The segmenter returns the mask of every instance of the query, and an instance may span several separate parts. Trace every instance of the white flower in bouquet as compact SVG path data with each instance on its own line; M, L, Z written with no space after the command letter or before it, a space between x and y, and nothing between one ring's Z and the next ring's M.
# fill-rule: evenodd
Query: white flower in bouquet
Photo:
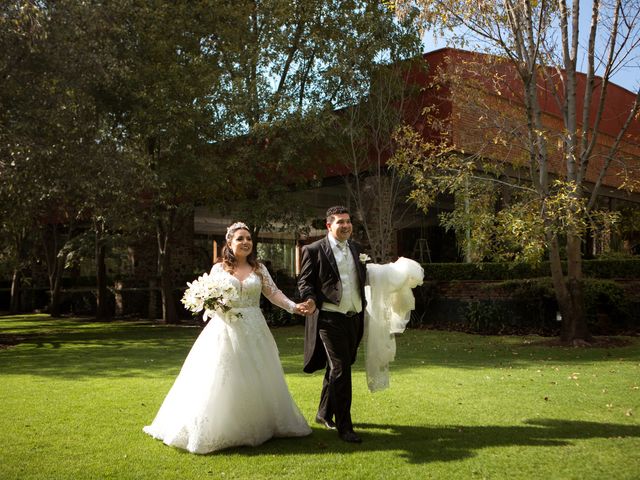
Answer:
M193 313L198 313L203 312L203 320L206 321L213 317L216 312L222 315L226 314L231 308L231 304L239 298L238 291L231 281L228 275L212 274L205 273L194 281L187 283L188 287L181 300L187 309Z

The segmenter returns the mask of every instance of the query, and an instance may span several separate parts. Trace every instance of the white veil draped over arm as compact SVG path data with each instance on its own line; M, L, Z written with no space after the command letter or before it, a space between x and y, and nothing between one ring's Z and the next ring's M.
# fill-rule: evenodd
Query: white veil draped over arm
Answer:
M389 387L389 363L394 360L396 351L395 334L404 332L406 326L410 319L410 313L415 307L415 299L411 289L423 283L424 272L420 264L413 260L401 257L396 261L385 265L373 264L367 264L367 285L364 290L367 303L365 313L365 364L368 388L372 392L379 391Z

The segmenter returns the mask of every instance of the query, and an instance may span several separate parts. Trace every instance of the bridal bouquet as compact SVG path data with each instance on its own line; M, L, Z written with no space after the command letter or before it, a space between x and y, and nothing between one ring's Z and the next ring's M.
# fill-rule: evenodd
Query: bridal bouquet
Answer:
M224 315L232 308L231 303L239 298L238 292L235 286L232 284L228 275L212 274L205 273L192 282L187 282L188 287L181 300L185 307L194 314L204 311L202 319L206 322L217 313Z

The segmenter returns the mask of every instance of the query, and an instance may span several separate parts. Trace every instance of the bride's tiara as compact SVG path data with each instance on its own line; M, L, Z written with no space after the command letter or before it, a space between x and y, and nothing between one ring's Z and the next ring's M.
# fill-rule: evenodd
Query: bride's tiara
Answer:
M230 225L227 229L226 235L225 237L227 241L231 240L233 234L236 230L243 229L250 231L248 227L245 223L241 222L237 222Z

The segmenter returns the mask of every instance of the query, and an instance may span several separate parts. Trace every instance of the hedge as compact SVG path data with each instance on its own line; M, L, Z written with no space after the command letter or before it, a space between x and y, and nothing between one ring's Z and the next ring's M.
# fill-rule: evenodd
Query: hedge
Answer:
M551 277L549 262L542 262L536 265L531 265L519 263L499 263L487 262L478 264L460 263L431 263L423 264L426 280L442 281L463 280L509 280L546 277ZM640 259L627 259L623 260L583 260L583 270L585 277L603 279L640 279ZM563 263L563 268L566 272L566 263Z

